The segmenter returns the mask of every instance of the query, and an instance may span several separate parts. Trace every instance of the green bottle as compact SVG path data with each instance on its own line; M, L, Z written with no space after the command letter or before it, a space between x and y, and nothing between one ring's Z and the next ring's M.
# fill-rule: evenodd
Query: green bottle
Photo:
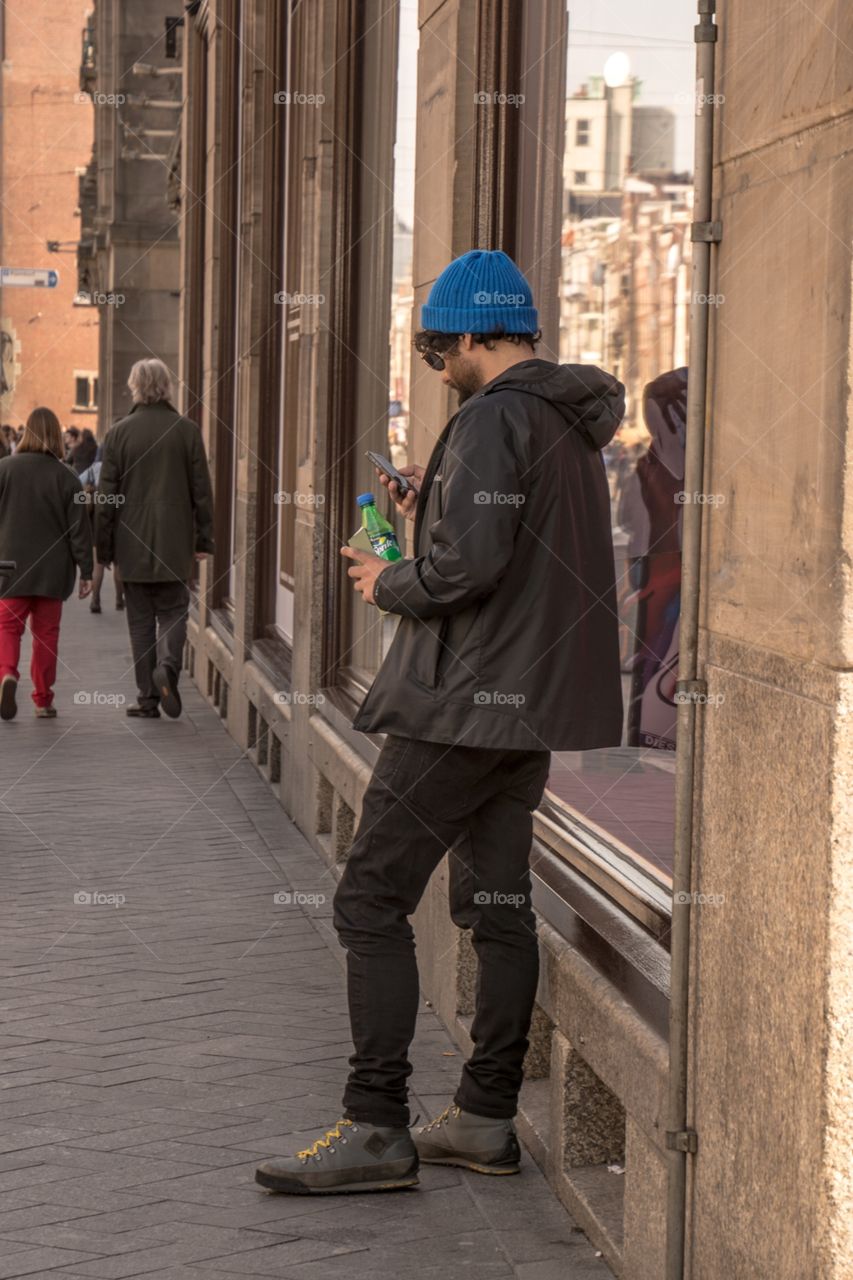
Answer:
M374 554L388 561L400 560L402 556L393 526L376 510L374 494L369 492L358 496L357 501L362 513L362 526L370 541Z

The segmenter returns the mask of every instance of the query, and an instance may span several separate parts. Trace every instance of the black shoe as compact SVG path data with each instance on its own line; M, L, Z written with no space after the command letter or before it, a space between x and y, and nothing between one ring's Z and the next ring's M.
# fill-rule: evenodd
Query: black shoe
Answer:
M182 707L181 699L178 690L178 677L171 668L161 664L154 668L153 679L160 697L160 704L164 712L171 718L177 718L181 715Z
M123 597L117 597L116 600L115 607L117 611L121 611L125 609L125 605Z
M294 1194L331 1194L400 1189L418 1184L418 1154L408 1129L377 1126L344 1118L308 1148L291 1157L265 1161L257 1168L255 1180L259 1185L276 1192Z
M0 683L0 719L11 720L16 716L17 710L16 696L17 684L16 678L10 674L6 674Z
M414 1140L422 1163L454 1165L485 1174L500 1175L516 1174L520 1172L520 1148L512 1120L482 1117L465 1111L452 1103L432 1122L418 1129Z
M143 707L137 704L131 704L126 709L126 715L130 717L143 718L160 718L160 713L158 707Z
M96 614L100 614L102 610L100 602L96 600L92 600L89 607L91 613Z

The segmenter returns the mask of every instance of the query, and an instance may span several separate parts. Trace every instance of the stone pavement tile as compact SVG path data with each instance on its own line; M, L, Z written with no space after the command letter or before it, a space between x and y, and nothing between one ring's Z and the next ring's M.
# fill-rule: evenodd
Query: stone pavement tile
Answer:
M45 1247L39 1247L34 1249L25 1249L4 1257L0 1253L0 1280L9 1280L13 1277L24 1276L34 1276L41 1277L54 1269L74 1264L81 1265L88 1263L92 1259L97 1260L96 1256L78 1251ZM61 1274L55 1270L54 1274Z
M11 1231L0 1229L0 1255L6 1252L7 1242L23 1242L23 1247L39 1245L78 1250L95 1256L116 1254L141 1250L149 1246L156 1246L161 1243L160 1238L141 1230L126 1230L108 1235L91 1231L88 1227L88 1218L83 1218L78 1221L47 1224Z
M277 1280L505 1279L530 1268L560 1268L567 1280L607 1275L554 1197L528 1156L520 1180L485 1179L441 1166L423 1169L419 1189L387 1196L309 1198L267 1195L252 1180L257 1159L306 1146L338 1118L349 1053L344 957L328 918L336 879L287 820L265 782L226 734L218 716L189 685L181 721L131 726L110 708L72 706L73 689L111 687L131 695L124 619L102 616L96 632L87 611L69 605L63 627L63 668L57 694L61 720L45 727L22 719L3 729L14 742L15 775L7 793L13 837L4 850L4 895L0 903L0 1051L6 1050L0 1077L0 1249L8 1274L84 1279L233 1280L274 1275ZM453 1094L462 1060L426 1003L417 1021L413 1110L439 1111ZM272 902L282 888L327 895L316 911ZM122 907L75 901L75 893L96 890L124 894ZM68 822L81 807L93 820Z

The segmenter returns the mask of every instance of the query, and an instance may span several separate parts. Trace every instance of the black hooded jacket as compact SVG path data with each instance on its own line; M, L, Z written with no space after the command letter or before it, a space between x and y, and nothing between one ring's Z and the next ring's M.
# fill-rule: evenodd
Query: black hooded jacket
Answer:
M415 557L390 564L378 578L374 595L380 608L402 615L392 645L353 723L357 730L495 749L574 750L619 745L622 731L622 703L609 491L600 449L611 440L624 414L624 388L617 379L595 366L561 365L532 358L509 368L464 403L437 441L419 493L414 533Z

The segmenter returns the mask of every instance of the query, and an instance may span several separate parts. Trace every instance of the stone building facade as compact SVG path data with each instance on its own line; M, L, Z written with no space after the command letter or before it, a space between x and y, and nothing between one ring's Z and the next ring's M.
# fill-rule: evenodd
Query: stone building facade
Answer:
M180 15L171 0L147 0L142 6L130 0L95 0L85 33L80 70L80 95L94 103L94 138L81 184L82 221L78 259L78 282L81 293L92 298L100 314L100 399L97 424L101 436L130 409L127 375L133 362L152 355L162 359L178 375L179 264L178 221L172 198L173 176L179 157L182 68Z
M666 1273L669 1087L672 782L685 757L630 745L591 760L560 760L535 823L534 865L542 973L518 1126L527 1146L590 1239L624 1280L752 1278L841 1280L853 1273L849 1024L851 1020L850 591L847 487L851 205L850 18L832 2L780 12L766 0L729 0L720 6L713 187L723 237L712 250L714 306L703 491L726 499L704 507L700 594L700 671L715 699L699 709L690 913L688 1125L685 1268ZM354 599L337 553L357 524L353 497L373 482L364 449L389 447L389 332L404 330L393 267L396 207L404 202L398 109L407 86L415 93L412 296L419 305L446 261L473 246L506 248L529 274L541 311L544 356L560 351L566 8L559 0L404 0L375 12L350 0L200 0L186 11L182 126L180 375L182 406L201 421L215 479L217 556L203 567L188 640L188 670L327 865L330 895L348 849L379 742L353 732L349 721L381 659L393 624ZM447 914L461 870L451 859L436 874L415 921L424 991L465 1051L477 974L469 938ZM407 402L408 457L423 463L453 407L441 382L414 360L404 398L397 351L393 391ZM687 349L674 319L665 339L674 361ZM683 219L668 236L683 266ZM639 258L639 288L659 285ZM667 221L648 209L650 240Z

